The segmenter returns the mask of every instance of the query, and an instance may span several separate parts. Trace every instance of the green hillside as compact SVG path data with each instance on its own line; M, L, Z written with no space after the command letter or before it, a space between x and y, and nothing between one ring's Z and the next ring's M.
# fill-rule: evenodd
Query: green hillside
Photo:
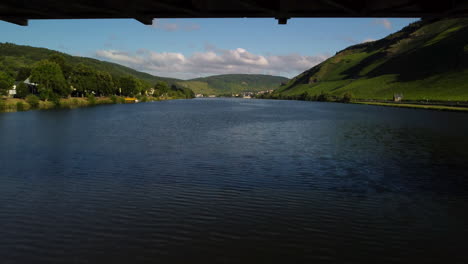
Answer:
M220 75L194 79L185 81L179 79L154 76L150 74L137 71L128 67L117 64L90 58L73 56L49 49L26 46L9 43L0 43L0 71L6 73L15 78L20 70L26 67L30 67L40 60L48 59L53 55L58 55L62 56L67 64L73 67L82 64L90 67L96 70L110 73L114 79L124 76L130 75L146 82L151 86L160 81L164 81L171 85L176 85L191 89L196 93L211 94L219 95L224 94L237 93L245 91L259 91L277 88L283 82L288 82L287 78L276 76L264 75L234 74Z
M12 76L16 76L18 71L22 68L26 67L30 67L35 63L41 60L47 59L56 54L60 55L64 58L66 63L73 67L79 64L84 64L96 70L108 72L115 78L127 75L130 75L141 80L143 80L153 85L158 81L164 81L170 84L174 84L178 79L159 77L146 73L140 72L130 68L117 64L89 58L73 56L53 50L28 46L19 45L8 43L0 43L0 71L6 72Z
M399 31L380 40L356 45L346 48L327 60L294 78L275 92L276 97L292 97L302 95L314 96L324 93L340 97L347 93L358 99L391 99L395 93L402 94L405 100L433 100L468 101L468 18L433 20L424 20L413 23Z
M265 90L275 89L282 83L286 83L289 79L284 77L267 75L251 74L228 74L224 75L219 75L201 78L192 79L187 81L182 81L177 84L192 89L195 93L208 94L215 94L215 95L236 93L245 92L253 92Z

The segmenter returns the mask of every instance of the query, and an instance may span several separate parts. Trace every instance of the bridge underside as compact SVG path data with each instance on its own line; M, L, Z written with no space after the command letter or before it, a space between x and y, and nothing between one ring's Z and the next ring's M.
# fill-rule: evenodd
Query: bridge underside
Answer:
M6 21L21 25L27 25L29 19L81 19L104 18L133 18L145 24L151 24L154 18L239 18L243 17L256 18L276 18L280 24L285 24L287 19L297 17L427 17L441 17L468 16L468 0L372 0L240 0L107 0L81 0L71 1L49 0L32 0L28 1L16 0L1 0L0 5L0 20Z

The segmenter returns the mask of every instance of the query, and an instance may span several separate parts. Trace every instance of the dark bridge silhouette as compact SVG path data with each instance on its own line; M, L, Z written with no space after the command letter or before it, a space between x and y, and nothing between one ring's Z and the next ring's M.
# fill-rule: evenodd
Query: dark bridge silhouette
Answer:
M276 18L280 24L285 24L289 18L300 17L423 17L421 18L464 16L468 16L468 0L333 0L97 0L81 0L71 1L49 0L1 0L0 5L0 19L6 21L20 25L27 25L29 19L79 19L102 18L133 18L145 24L151 24L154 18L239 18L243 17L256 18Z

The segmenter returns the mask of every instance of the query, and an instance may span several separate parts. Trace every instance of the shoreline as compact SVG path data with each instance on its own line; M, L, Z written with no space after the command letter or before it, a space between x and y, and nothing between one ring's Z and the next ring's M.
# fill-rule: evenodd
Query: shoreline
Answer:
M113 98L105 96L107 97L96 97L93 99L82 97L60 98L60 105L57 106L54 102L50 101L39 101L39 105L36 107L32 107L25 99L13 98L5 98L7 99L0 98L4 104L0 104L0 113L19 112L34 110L66 109L71 109L87 107L91 107L100 105L121 104L126 104L124 97L117 96ZM166 97L162 98L156 97L143 97L139 102L139 103L156 101L160 101L177 99L179 98Z
M39 107L32 107L25 99L13 98L0 98L4 104L0 104L0 113L16 112L20 112L34 110L65 109L71 109L96 106L100 105L119 104L126 104L124 97L117 96L113 98L105 96L107 97L95 97L94 99L79 97L64 98L60 99L60 105L58 106L51 101L39 101ZM439 104L426 104L404 103L385 102L367 101L352 101L348 103L355 104L403 108L420 109L436 111L468 112L468 107L458 106L451 106ZM166 97L162 98L158 97L142 97L139 103L179 99L179 98ZM338 102L336 101L328 101L331 102Z
M358 104L369 105L378 106L393 107L406 108L419 109L441 111L466 112L468 112L468 107L452 106L443 105L437 104L422 104L400 103L381 102L359 101L354 101L353 104Z
M338 103L359 104L364 105L383 106L388 107L407 108L428 110L437 111L467 112L468 112L468 102L447 102L439 101L419 103L415 101L403 102L379 101L372 99L365 100L363 99L356 99L345 102L341 101L336 98L331 99L323 101L317 100L304 100L296 99L262 98L254 98L261 100L283 100L300 101L317 102L334 103Z

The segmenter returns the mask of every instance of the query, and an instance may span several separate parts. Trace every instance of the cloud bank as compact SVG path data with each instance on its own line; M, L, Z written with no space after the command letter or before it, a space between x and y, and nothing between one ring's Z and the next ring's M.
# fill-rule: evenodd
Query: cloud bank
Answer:
M184 79L219 74L227 74L242 73L279 75L292 77L318 64L328 58L329 55L306 56L298 54L274 55L262 55L254 54L242 48L230 50L218 49L216 47L210 46L206 51L194 53L187 57L181 53L165 52L157 52L145 49L140 49L133 53L116 50L96 50L95 57L122 64L138 70L161 76L180 78Z

